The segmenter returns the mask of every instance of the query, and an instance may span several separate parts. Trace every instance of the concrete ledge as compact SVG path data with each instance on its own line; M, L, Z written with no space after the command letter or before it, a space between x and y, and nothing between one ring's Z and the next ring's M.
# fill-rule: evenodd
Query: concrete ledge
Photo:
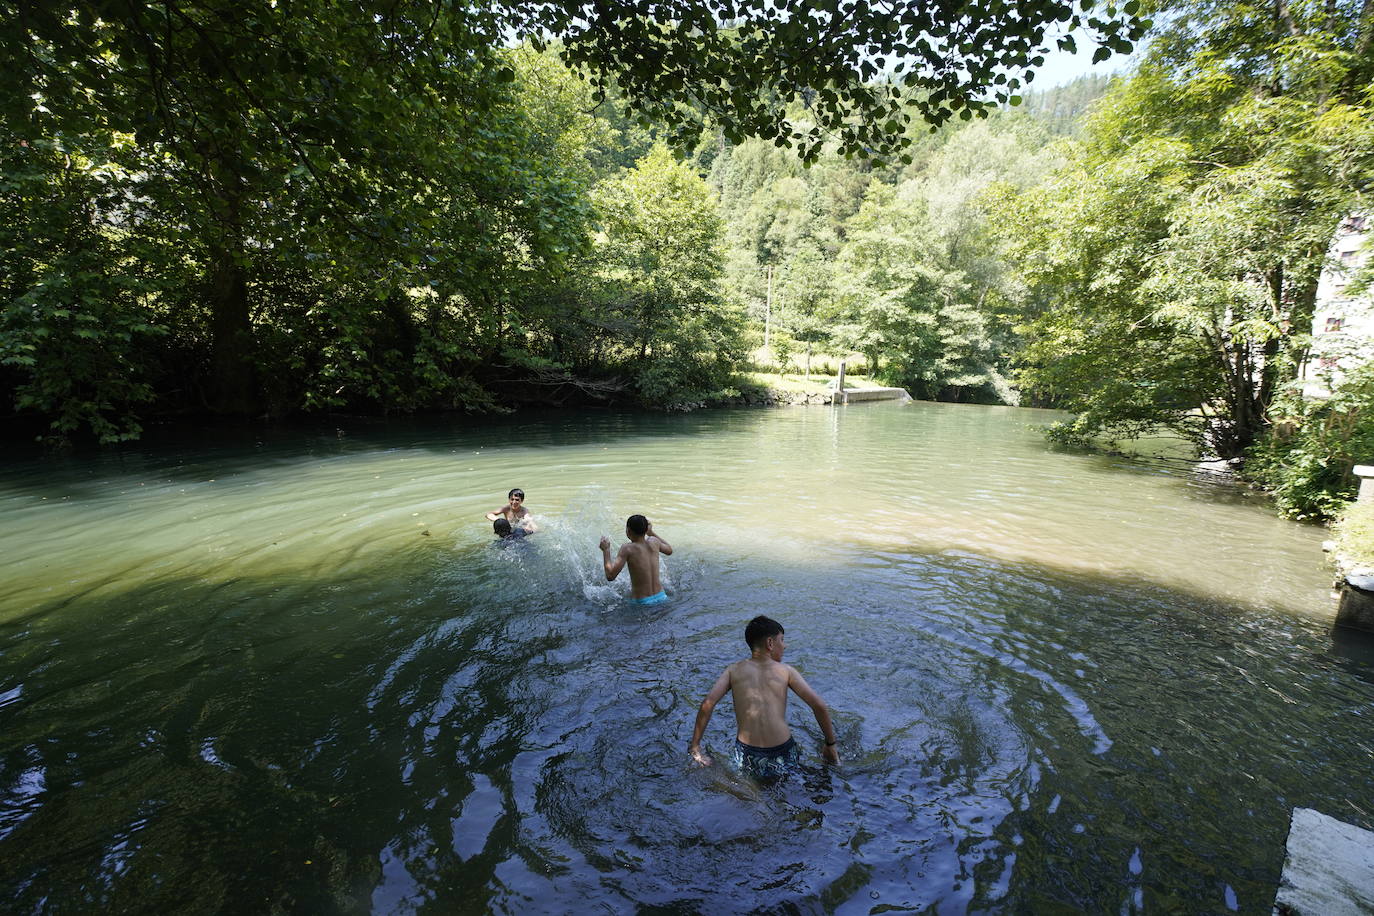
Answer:
M850 403L862 401L893 400L911 400L910 394L903 388L897 387L895 388L880 388L846 389L842 401L846 400Z
M1286 848L1286 858L1273 912L1278 916L1362 916L1374 912L1374 833L1337 820L1311 809L1294 808Z
M1335 625L1357 629L1367 632L1374 632L1374 577L1367 575L1347 574L1342 585Z
M1360 484L1357 498L1360 502L1374 500L1374 466L1366 465L1358 465L1353 467L1352 471L1360 480Z

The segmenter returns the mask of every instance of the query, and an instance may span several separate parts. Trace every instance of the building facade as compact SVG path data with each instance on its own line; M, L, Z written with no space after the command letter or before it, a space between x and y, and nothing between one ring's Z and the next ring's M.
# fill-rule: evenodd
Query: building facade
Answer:
M1311 348L1302 372L1303 392L1306 397L1327 398L1352 369L1374 357L1374 288L1359 289L1353 281L1370 259L1369 241L1374 222L1370 214L1353 214L1342 221L1333 240L1327 264L1319 280L1314 313Z

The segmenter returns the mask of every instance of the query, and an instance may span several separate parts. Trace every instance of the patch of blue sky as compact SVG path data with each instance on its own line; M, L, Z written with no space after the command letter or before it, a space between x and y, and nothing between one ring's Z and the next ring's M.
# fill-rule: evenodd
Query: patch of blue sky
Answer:
M1035 77L1030 88L1044 90L1064 85L1082 76L1090 75L1116 75L1125 73L1137 64L1143 51L1143 42L1131 56L1116 54L1104 61L1094 64L1093 55L1099 46L1080 30L1073 33L1076 49L1072 52L1058 49L1051 40L1052 49L1045 54L1045 63L1034 69Z

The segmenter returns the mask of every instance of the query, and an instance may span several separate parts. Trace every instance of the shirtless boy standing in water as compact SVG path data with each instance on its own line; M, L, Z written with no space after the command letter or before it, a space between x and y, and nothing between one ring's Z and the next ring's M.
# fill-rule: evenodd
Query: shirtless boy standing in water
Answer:
M745 630L745 638L752 655L729 666L712 687L699 708L689 749L691 756L701 765L711 765L711 759L700 751L700 742L715 706L727 692L732 692L737 724L736 754L743 771L757 778L772 779L780 777L799 759L800 753L786 721L787 690L791 689L810 706L824 737L823 757L826 762L839 763L835 733L827 705L794 668L781 662L785 649L784 628L776 621L761 615L750 621Z
M534 522L530 512L523 504L525 497L524 491L516 487L508 492L508 504L493 511L486 513L487 520L492 521L503 518L513 526L524 529L527 533L535 533L538 529Z
M655 535L651 524L645 516L636 514L629 517L626 523L626 535L630 540L620 548L614 560L610 554L610 538L602 536L598 544L603 554L603 566L607 581L613 581L625 566L629 566L631 583L632 603L639 605L660 604L668 599L660 584L659 555L672 555L672 547L660 537Z

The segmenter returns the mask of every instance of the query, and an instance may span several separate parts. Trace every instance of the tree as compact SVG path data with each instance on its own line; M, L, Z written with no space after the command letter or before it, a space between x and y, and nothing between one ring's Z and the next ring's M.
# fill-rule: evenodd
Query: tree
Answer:
M739 313L721 295L722 254L720 221L710 189L688 166L675 160L666 147L659 144L633 169L604 185L596 196L603 227L595 254L603 286L602 320L607 331L630 346L622 346L622 359L642 397L653 404L686 401L714 391L742 354Z
M304 404L328 404L351 395L383 401L397 384L376 378L423 354L373 348L373 322L388 323L421 348L437 338L420 333L443 310L454 310L440 324L462 323L478 336L501 324L514 278L535 263L557 264L585 238L587 168L542 141L556 129L527 117L514 95L522 83L509 54L488 47L478 18L419 4L386 4L353 10L304 0L296 3L137 5L109 8L25 6L18 17L21 39L0 45L6 63L32 79L33 96L6 95L1 113L5 129L31 157L51 148L94 162L111 161L91 195L115 199L117 207L88 207L96 234L126 232L161 243L142 245L137 272L157 289L128 320L135 326L171 317L172 345L193 351L185 378L213 409L237 414L302 405L293 389L330 390L333 395L305 395ZM21 308L23 297L49 296L55 262L36 266L32 288L11 290L10 307ZM401 315L406 290L421 285L438 294L423 316ZM21 218L35 225L46 219L39 197ZM104 265L119 274L132 269L128 262ZM424 372L461 369L449 360Z
M775 286L775 299L780 320L776 324L805 346L805 372L809 379L811 368L811 358L815 347L827 345L832 339L835 321L834 298L834 261L815 240L808 238L790 249L779 273L779 278Z
M1329 518L1337 516L1357 494L1360 485L1352 470L1357 465L1366 463L1374 448L1374 362L1366 362L1353 370L1337 387L1330 399L1310 401L1295 397L1286 412L1286 421L1248 454L1244 469L1245 476L1269 489L1280 512L1295 518Z
M137 268L130 269L144 240L128 231L101 232L102 215L123 211L134 178L112 161L118 152L109 146L73 151L51 141L30 141L0 130L0 166L7 179L0 194L0 277L0 362L13 376L17 408L49 415L53 434L61 436L87 426L107 441L134 437L140 427L126 416L127 407L152 400L147 353L167 330L147 300L156 296L157 284Z
M909 180L896 187L873 185L862 208L851 221L836 273L841 276L839 310L844 317L836 331L842 342L865 355L871 374L912 389L918 397L934 398L953 376L965 374L968 355L950 346L955 341L974 342L979 354L988 341L975 314L962 304L963 278L943 261L920 181Z
M952 367L938 396L958 400L969 398L1019 403L1019 396L1004 376L1015 353L1022 345L1009 318L1009 305L1018 299L1022 292L996 232L1004 217L999 202L1010 189L1025 189L1044 181L1060 160L1044 146L1046 135L1041 122L1017 115L974 123L950 134L923 169L919 178L941 264L960 277L957 296L946 305L952 312L942 332L946 342L945 361Z
M1334 228L1352 199L1353 187L1339 178L1345 107L1260 95L1227 80L1199 77L1180 83L1152 65L1112 94L1088 125L1086 142L1074 148L1069 169L1032 198L1031 211L1009 228L1027 279L1048 304L1029 324L1022 382L1048 400L1080 414L1064 431L1074 438L1125 437L1166 426L1225 457L1240 456L1264 429L1276 390L1295 375L1312 317L1318 273Z
M121 198L113 209L78 208L103 235L127 228L159 245L141 244L137 278L146 294L121 298L121 321L139 335L163 333L161 358L147 372L177 378L186 407L202 399L215 410L244 414L298 401L270 360L286 359L316 405L351 394L379 400L407 382L398 366L415 356L425 376L463 370L465 341L488 339L529 303L512 294L522 279L542 281L579 247L581 170L556 156L526 159L541 128L513 100L523 76L502 45L512 36L554 41L564 60L589 72L599 98L623 91L636 114L689 132L704 112L730 142L756 133L815 160L828 137L846 154L888 155L910 145L908 106L933 125L1011 100L1055 22L1081 26L1121 53L1145 28L1130 0L1119 15L1095 15L1066 0L903 8L820 0L785 10L677 1L668 4L507 2L484 6L395 2L336 5L317 0L199 0L177 4L43 3L7 4L0 59L16 90L0 97L4 134L28 147L113 165L131 179L123 192L95 165L90 197ZM25 267L35 285L8 289L9 328L24 328L26 304L53 293L57 260ZM36 377L20 332L5 360L20 388ZM127 406L146 395L147 375L114 396ZM104 260L100 270L130 289L129 265ZM28 314L59 318L60 296ZM393 328L385 348L370 330L375 324ZM312 346L299 332L323 332L328 345ZM28 208L21 217L37 225L45 217Z
M1111 82L1118 78L1110 74L1090 74L1078 77L1066 84L1043 90L1030 89L1024 95L1021 111L1034 117L1054 135L1067 136L1076 134L1084 117L1107 90Z
M847 222L836 276L842 277L842 337L866 353L875 368L881 353L884 377L924 397L957 400L971 399L1016 402L1018 396L1003 377L1002 368L1017 342L1004 315L1007 303L1020 294L991 228L1001 216L993 190L1029 186L1042 179L1054 161L1039 150L1042 135L1020 119L1001 118L945 131L932 146L927 157L900 171L896 186L874 182L858 214Z

